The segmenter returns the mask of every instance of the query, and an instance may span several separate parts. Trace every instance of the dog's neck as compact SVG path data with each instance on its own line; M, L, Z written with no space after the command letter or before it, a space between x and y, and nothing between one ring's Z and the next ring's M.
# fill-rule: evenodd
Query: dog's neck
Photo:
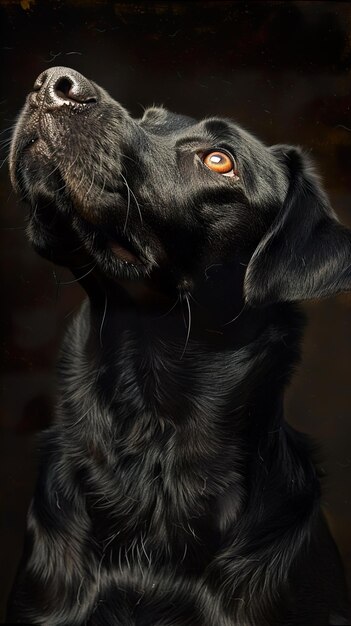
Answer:
M181 311L172 311L166 316L145 315L136 309L120 308L106 301L104 306L86 306L84 312L85 323L77 326L76 335L73 330L65 353L74 352L74 359L81 358L80 371L84 372L84 377L72 390L73 382L69 384L71 398L82 403L72 413L88 411L89 397L84 392L89 380L97 389L103 407L113 418L115 432L138 431L141 440L148 436L142 419L151 420L154 429L168 430L171 435L176 430L178 439L186 441L191 437L193 446L222 457L228 447L228 454L232 454L231 445L238 446L238 438L247 435L250 441L273 429L281 419L281 401L282 391L296 355L297 330L289 331L288 315L292 315L286 307L279 312L245 312L236 320L222 329L207 327L208 319L204 323L193 314L190 330L186 318ZM72 369L79 370L72 362Z
M252 410L258 401L261 409L270 407L275 415L277 398L281 395L297 357L302 323L301 315L291 305L282 305L260 310L246 309L240 301L234 311L221 311L210 312L193 300L186 299L151 310L116 302L106 297L103 302L91 304L86 314L89 318L89 340L87 344L92 361L98 358L102 368L100 375L104 378L104 371L109 378L102 385L102 392L110 396L108 402L118 398L113 382L119 380L126 369L130 367L130 376L135 378L141 403L155 414L166 414L176 425L183 415L183 419L191 418L192 411L179 410L179 406L191 402L200 406L202 400L214 416L221 412L221 420L229 420L233 425L233 411ZM173 398L171 403L167 403L167 397Z
M261 437L280 422L282 417L282 394L298 355L298 347L301 330L301 316L287 305L261 311L243 310L228 324L218 324L218 320L209 319L199 309L187 318L185 309L167 311L164 315L141 311L137 307L121 306L107 300L103 302L86 304L82 313L83 320L69 336L65 360L80 358L85 380L80 381L82 390L86 388L88 380L94 385L105 409L116 413L116 425L139 423L142 415L147 414L158 423L180 432L184 429L196 430L199 438L206 430L209 442L215 429L228 431L229 441L246 432L251 441ZM78 387L69 396L82 399L82 410L87 398ZM224 441L222 435L218 453L223 453Z

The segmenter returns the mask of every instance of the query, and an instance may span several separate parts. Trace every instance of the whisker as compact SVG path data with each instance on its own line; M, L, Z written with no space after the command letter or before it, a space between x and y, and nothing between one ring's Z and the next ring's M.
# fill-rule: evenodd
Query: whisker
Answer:
M128 193L127 200L127 209L125 221L123 231L124 234L126 231L127 223L129 218L130 204L130 189L128 184L127 181L123 175L122 173L121 176L127 189L127 195Z
M85 194L85 198L87 198L89 195L94 183L95 176L95 172L93 169L93 173L91 183L89 187L89 188Z
M12 141L12 140L11 136L10 138L7 138L0 141L0 146L1 148L5 148L5 147L10 145Z
M7 132L9 132L13 131L16 127L16 123L14 123L14 124L6 128L0 132L0 136Z
M203 308L203 305L200 304L190 292L188 292L188 296L194 301L195 305L196 303L199 307Z
M95 263L92 268L88 270L89 271L79 277L74 279L75 280L61 282L61 280L58 284L59 286L68 285L79 282L81 280L87 276L96 268L97 264L98 263ZM56 274L53 275L56 277Z
M129 194L130 193L132 195L134 200L136 204L140 219L141 223L143 223L143 220L139 203L133 191L130 187L126 179L122 173L121 172L121 176L127 188ZM128 217L128 212L127 215Z
M102 336L103 326L105 321L107 309L107 295L105 292L105 303L103 315L100 327L100 346L103 347Z
M1 161L0 165L0 169L2 168L9 159L9 155L8 155Z
M208 273L207 275L208 270L209 270L214 267L219 267L223 265L222 263L214 263L207 267L206 267L204 271L206 280L210 279L209 278Z
M138 211L140 219L140 222L143 223L143 220L139 203L133 191L134 190L130 190L133 197L137 206Z
M190 335L191 325L192 318L191 317L191 312L190 303L189 299L188 294L184 294L187 305L188 315L188 326L186 340L182 354L180 358L181 361L183 358L187 347Z
M160 319L164 317L165 317L171 313L171 312L177 305L180 301L180 296L178 296L175 302L170 309L163 314L159 316L154 317L153 319Z
M236 321L241 315L244 311L247 306L245 302L244 305L238 315L231 320L222 325L224 326L223 327L228 325Z
M99 170L100 180L103 177L103 184L102 184L99 196L99 200L102 197L106 186L107 180L107 174L106 174L103 176L103 161L101 152L99 152Z

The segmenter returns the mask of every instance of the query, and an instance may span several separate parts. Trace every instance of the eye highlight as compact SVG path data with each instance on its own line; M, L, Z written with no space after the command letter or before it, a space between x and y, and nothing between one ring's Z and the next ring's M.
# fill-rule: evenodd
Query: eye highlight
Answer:
M202 156L202 160L205 166L211 170L217 173L227 176L235 176L238 178L236 169L236 165L233 157L227 153L223 151L219 150L213 150L206 153Z

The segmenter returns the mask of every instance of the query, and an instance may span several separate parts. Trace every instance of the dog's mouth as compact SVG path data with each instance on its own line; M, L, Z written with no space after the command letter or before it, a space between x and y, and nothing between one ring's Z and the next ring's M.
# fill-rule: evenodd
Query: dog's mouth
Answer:
M115 257L124 264L128 266L138 267L142 267L144 264L139 255L135 251L131 249L131 245L128 241L128 243L117 241L111 241L111 239L108 243L110 249Z

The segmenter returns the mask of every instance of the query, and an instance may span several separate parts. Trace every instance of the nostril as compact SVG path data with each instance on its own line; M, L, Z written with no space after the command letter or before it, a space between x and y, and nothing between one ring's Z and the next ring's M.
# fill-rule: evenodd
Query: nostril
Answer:
M56 96L61 99L84 104L97 102L97 98L92 93L90 85L88 81L80 81L68 76L61 76L56 82L54 86L54 91Z
M59 79L55 85L54 90L57 96L64 99L75 99L74 95L71 91L73 86L73 81L66 77L63 77Z

